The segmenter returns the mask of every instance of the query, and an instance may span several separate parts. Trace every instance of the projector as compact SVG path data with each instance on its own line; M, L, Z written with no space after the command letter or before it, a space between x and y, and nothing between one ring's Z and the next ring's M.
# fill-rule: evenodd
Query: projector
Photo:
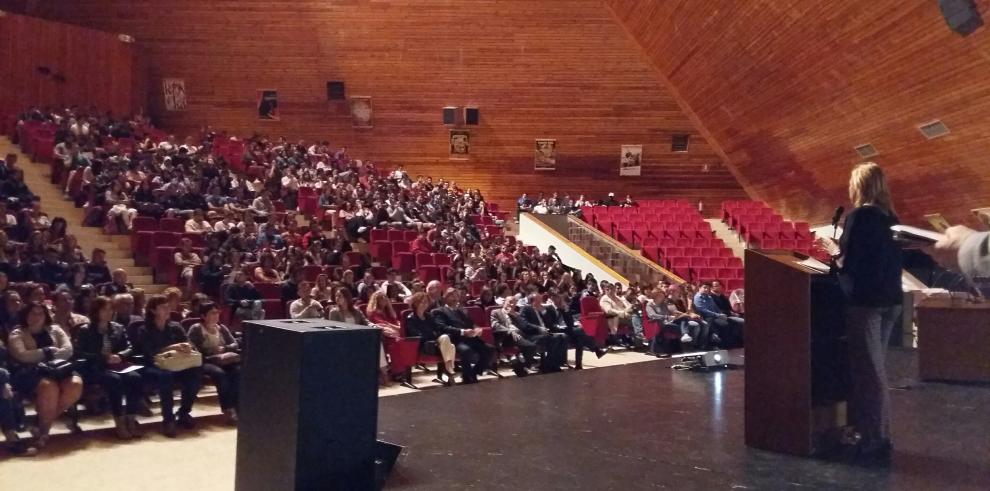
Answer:
M725 350L718 350L704 353L701 358L701 365L704 367L723 367L729 365L729 353Z

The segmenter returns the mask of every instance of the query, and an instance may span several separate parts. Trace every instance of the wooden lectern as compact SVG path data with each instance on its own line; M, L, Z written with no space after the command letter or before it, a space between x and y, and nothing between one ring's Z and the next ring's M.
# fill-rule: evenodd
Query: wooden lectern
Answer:
M825 437L830 431L845 425L845 397L848 385L844 339L843 297L836 277L799 264L803 260L790 252L747 250L745 258L746 310L745 357L745 442L750 447L801 456L812 456L826 450Z

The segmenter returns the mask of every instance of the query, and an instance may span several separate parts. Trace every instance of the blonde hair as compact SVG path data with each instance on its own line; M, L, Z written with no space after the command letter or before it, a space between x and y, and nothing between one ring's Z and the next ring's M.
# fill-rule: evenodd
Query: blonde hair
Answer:
M366 308L366 314L370 316L381 308L388 314L395 317L395 313L390 301L386 296L385 293L379 290L374 292L370 297L369 302Z
M849 196L854 206L858 207L869 204L877 206L893 216L894 212L890 191L880 165L873 162L863 162L854 167L851 173L849 184Z

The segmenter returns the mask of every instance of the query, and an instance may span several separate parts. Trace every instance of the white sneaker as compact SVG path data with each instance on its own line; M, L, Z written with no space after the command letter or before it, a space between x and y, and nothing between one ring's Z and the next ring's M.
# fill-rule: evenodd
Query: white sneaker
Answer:
M689 334L685 333L686 334L683 334L680 340L683 343L690 343L694 340L693 339Z

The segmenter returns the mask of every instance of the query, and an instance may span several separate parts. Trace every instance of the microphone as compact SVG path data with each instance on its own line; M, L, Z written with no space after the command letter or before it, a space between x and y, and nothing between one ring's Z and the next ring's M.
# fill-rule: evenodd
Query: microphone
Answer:
M833 240L837 235L837 225L843 214L845 210L843 206L838 206L835 211L831 223L833 230Z

